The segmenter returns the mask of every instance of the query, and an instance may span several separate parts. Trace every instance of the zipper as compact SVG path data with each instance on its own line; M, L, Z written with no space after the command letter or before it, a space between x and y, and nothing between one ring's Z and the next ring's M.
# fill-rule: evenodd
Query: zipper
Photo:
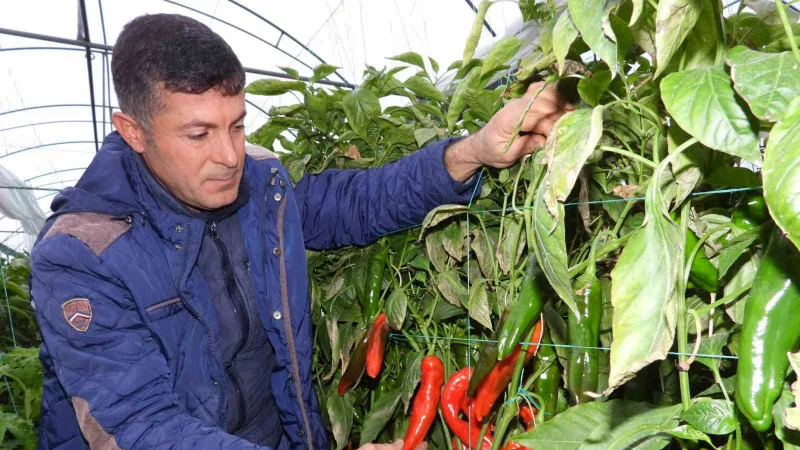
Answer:
M281 298L284 311L283 317L287 341L289 349L293 375L297 398L305 428L305 436L307 440L308 450L313 450L313 445L311 429L302 393L302 389L298 366L298 362L291 322L291 318L288 297L288 288L283 229L284 229L284 217L286 202L286 196L284 195L278 210L277 225L277 231L281 252L279 268L280 272L280 280Z
M231 362L225 365L225 370L231 381L233 394L235 394L238 400L239 410L238 420L231 426L229 426L227 432L232 434L239 430L246 423L247 415L246 401L241 379L239 376L237 371L234 366L235 360Z
M190 306L183 296L180 286L179 281L176 281L175 286L179 297L186 308L195 319L199 321L201 325L204 329L206 334L206 350L212 363L217 382L220 387L222 396L222 400L218 409L218 419L220 427L225 426L225 417L223 413L227 403L227 387L224 381L224 376L215 360L211 347L211 331L207 324L202 319L194 308ZM184 266L179 280L183 278L188 267L188 249L192 234L192 228L189 224L187 227L187 247L184 251Z
M238 321L242 327L242 337L233 354L230 363L226 363L225 370L234 385L234 392L237 399L238 421L228 429L228 433L235 433L246 421L247 408L246 399L241 384L241 380L234 366L239 353L247 346L251 332L250 311L240 287L234 276L228 247L218 235L216 222L211 222L209 234L212 240L216 245L222 256L222 262L224 273L224 281L228 297L232 305Z
M222 255L222 261L224 273L224 279L228 296L233 306L237 317L243 328L242 339L232 357L233 361L238 354L246 345L249 339L251 333L250 326L250 312L243 295L242 291L233 274L233 265L231 264L229 252L227 245L218 237L216 223L212 222L210 226L210 235Z

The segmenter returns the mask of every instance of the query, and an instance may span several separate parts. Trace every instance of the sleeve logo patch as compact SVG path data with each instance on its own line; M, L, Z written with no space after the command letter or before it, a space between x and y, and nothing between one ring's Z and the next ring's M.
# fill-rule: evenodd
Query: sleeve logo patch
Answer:
M68 323L76 330L80 332L86 332L90 325L92 318L92 309L89 300L86 298L74 298L62 304L62 308L64 316Z

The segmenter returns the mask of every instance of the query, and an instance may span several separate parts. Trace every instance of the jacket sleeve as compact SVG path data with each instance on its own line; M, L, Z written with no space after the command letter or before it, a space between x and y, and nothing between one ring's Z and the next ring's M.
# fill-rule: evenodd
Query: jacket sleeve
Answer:
M254 450L262 448L215 428L207 426L182 410L172 389L172 383L166 360L143 321L127 290L90 249L77 239L67 235L59 235L39 243L32 256L31 289L44 346L51 357L54 371L74 407L82 433L92 448L117 449L174 449L209 448ZM91 309L91 318L85 331L79 331L86 321L74 328L67 319L75 312L62 306L71 299L87 299ZM79 313L86 315L85 305Z
M451 177L444 164L444 153L448 145L459 138L449 138L434 143L397 161L380 167L364 170L325 170L318 174L306 174L294 188L300 210L306 247L314 250L334 248L345 245L368 245L383 235L408 227L419 225L429 211L440 205L468 203L477 188L477 175L466 183L458 182Z

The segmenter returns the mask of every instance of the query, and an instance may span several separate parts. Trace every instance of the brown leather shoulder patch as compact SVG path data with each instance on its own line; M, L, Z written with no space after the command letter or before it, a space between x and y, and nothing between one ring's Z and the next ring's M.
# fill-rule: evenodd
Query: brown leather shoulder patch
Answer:
M91 414L88 403L85 399L76 396L72 398L72 402L82 434L88 443L91 450L121 450L115 438L112 434L106 432Z
M67 214L58 217L45 236L45 239L55 235L64 234L70 235L80 240L90 248L98 256L132 226L123 220L113 220L111 215L84 212Z
M278 155L275 153L267 149L257 145L247 144L245 148L246 154L255 160L260 161L258 160L273 159L278 159Z

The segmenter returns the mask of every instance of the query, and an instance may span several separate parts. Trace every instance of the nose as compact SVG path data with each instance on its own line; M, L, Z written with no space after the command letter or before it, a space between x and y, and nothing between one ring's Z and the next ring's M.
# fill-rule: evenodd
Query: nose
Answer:
M225 166L234 170L238 165L239 160L236 147L235 142L230 136L223 136L217 148L214 152L214 162Z

